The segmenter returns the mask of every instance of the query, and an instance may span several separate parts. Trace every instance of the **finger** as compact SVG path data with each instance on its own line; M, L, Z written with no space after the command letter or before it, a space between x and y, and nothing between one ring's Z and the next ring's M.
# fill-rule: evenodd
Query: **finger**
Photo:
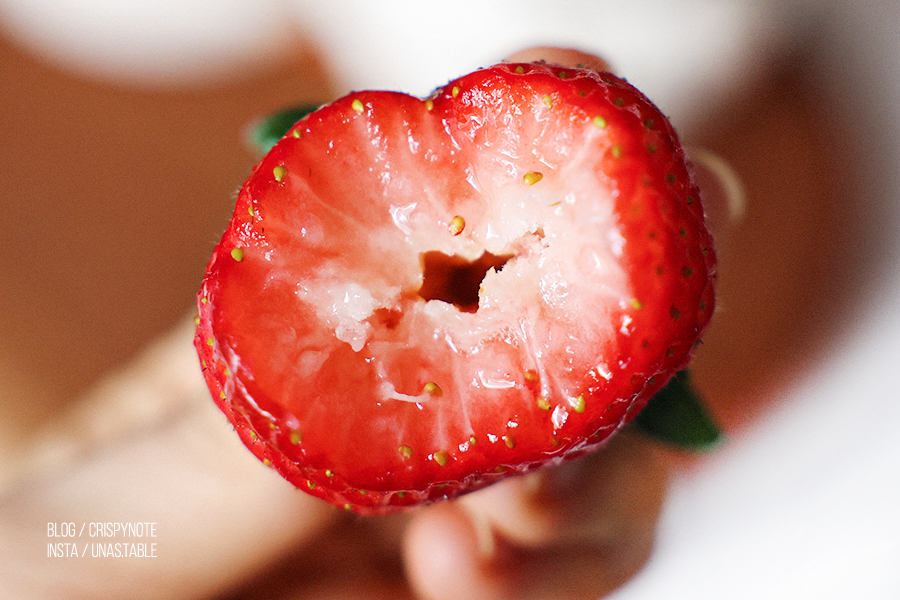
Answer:
M491 573L492 556L484 553L478 528L460 505L454 502L438 505L418 512L411 521L404 540L403 553L409 585L418 597L424 600L448 600L452 599L489 600L505 597L504 579Z
M26 473L19 473L0 494L0 554L6 557L0 571L0 587L20 597L133 597L137 589L143 597L176 598L206 597L230 587L331 522L332 508L298 491L248 453L214 405L203 382L192 345L193 326L186 324L123 372L109 379L92 397L79 404L79 415L65 415L48 430L47 437L74 440L47 454ZM96 535L96 522L153 523L138 537ZM71 522L79 535L48 539L48 523ZM48 545L70 557L73 548L56 544L74 544L81 561L50 560ZM136 551L133 559L104 558L100 553L110 550Z
M475 519L489 523L495 532L515 543L527 547L537 547L574 542L616 541L639 529L652 529L661 506L669 470L669 456L660 448L640 435L627 431L616 435L604 448L585 457L523 477L511 479L463 498L462 502Z
M551 47L533 47L515 53L506 58L507 62L533 62L542 61L553 64L570 67L580 67L600 71L611 71L608 63L598 56L577 50Z
M557 598L561 600L595 596L611 591L629 579L644 563L652 547L654 529L664 497L670 458L665 451L639 436L626 431L613 438L607 447L585 458L523 477L511 479L467 496L452 506L420 512L410 528L405 552L411 585L428 600L448 600L470 596L477 592L484 598Z

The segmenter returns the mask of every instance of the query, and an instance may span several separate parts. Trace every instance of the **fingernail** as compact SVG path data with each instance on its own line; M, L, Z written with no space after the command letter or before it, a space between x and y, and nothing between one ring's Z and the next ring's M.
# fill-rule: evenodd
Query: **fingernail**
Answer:
M489 516L485 513L472 506L467 502L461 502L460 505L469 519L476 537L477 549L479 557L482 561L488 561L495 556L497 548L495 534Z
M737 225L743 218L747 209L746 193L740 177L727 161L715 153L702 148L689 148L687 152L696 182L701 191L708 222L714 234L720 234Z

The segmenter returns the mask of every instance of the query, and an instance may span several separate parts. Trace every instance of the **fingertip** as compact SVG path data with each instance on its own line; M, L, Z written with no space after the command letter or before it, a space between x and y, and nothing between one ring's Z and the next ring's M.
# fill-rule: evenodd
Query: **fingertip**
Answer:
M470 530L470 544L474 545L479 524L495 537L493 553L481 559L493 577L494 588L520 600L551 597L563 600L602 596L622 585L641 569L651 554L655 537L655 530L672 465L666 451L638 435L623 430L606 447L583 458L525 476L508 480L462 498L456 505L463 509L457 513ZM426 596L431 600L447 596ZM435 537L448 533L432 532Z
M408 581L418 597L427 600L489 600L503 597L498 581L492 577L485 561L479 534L470 518L456 503L435 506L416 513L407 530L403 548Z
M595 55L574 49L541 46L543 47L534 47L519 51L506 58L507 62L535 62L542 61L568 67L577 67L600 71L610 71L610 65L603 59Z
M552 507L548 507L541 497L541 491L550 469L544 469L524 476L511 478L459 499L473 523L480 524L480 530L498 534L510 542L526 548L540 546L558 538L559 525L558 516ZM481 538L487 537L482 533ZM483 541L482 548L486 547Z
M528 475L507 480L462 498L460 502L474 523L483 522L484 528L523 548L537 548L562 544L628 544L637 533L644 537L651 536L661 509L671 467L663 450L640 436L621 431L604 448L589 455L554 467L548 467Z

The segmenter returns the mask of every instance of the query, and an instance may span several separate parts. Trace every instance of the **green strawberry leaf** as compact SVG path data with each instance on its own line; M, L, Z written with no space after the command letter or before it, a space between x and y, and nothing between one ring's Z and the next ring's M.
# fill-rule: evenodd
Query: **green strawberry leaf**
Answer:
M690 377L685 369L674 375L666 385L655 394L633 421L638 428L653 439L668 445L690 450L699 451L709 449L721 439L721 432L705 407L703 402L691 384Z
M247 140L250 146L261 155L265 155L299 120L318 109L321 105L306 104L285 109L262 118L250 125L248 129Z

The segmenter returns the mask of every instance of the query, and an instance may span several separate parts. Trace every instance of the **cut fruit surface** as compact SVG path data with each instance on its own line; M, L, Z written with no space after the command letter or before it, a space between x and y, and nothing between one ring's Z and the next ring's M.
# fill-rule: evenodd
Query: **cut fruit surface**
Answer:
M582 453L626 423L689 357L712 312L715 259L699 199L673 129L656 108L631 86L609 74L537 64L502 64L459 78L424 100L393 92L356 92L306 116L263 159L241 191L232 221L215 251L199 294L200 323L196 341L210 389L250 449L294 484L335 503L368 513L450 497L510 475Z

